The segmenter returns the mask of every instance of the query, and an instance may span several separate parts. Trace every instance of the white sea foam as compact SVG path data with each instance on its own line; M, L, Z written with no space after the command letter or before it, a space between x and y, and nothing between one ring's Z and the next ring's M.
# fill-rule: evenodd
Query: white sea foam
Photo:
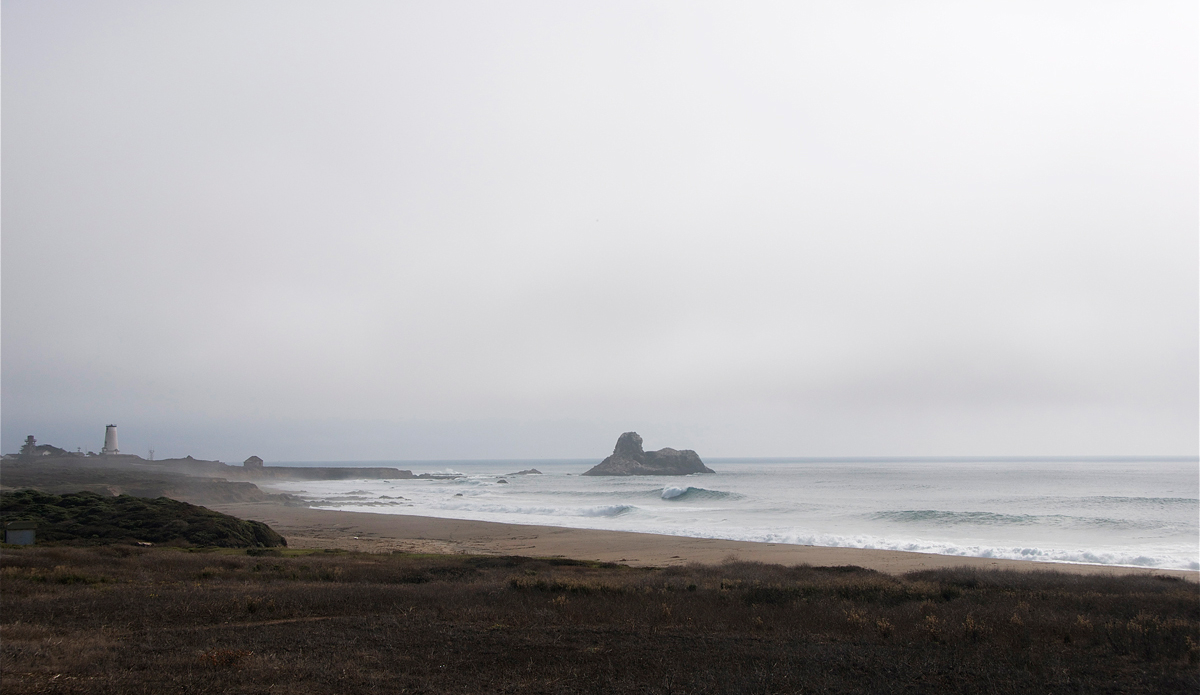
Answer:
M440 511L463 512L462 518L474 518L473 514L512 517L516 519L515 523L521 523L520 519L531 516L546 517L541 521L525 523L546 524L553 520L575 517L614 517L637 510L637 506L621 504L578 506L555 506L507 503L489 500L464 497L455 497L445 500L432 500L422 503L422 513ZM334 498L329 501L344 511L354 511L339 498Z
M1200 561L1162 549L1157 553L1140 553L1135 550L1115 551L1098 551L1082 549L1046 549L1034 547L995 547L937 542L922 539L878 538L867 536L840 536L816 533L806 534L749 531L740 533L711 530L676 535L783 544L904 551L971 557L1070 563L1096 564L1174 569L1200 570Z

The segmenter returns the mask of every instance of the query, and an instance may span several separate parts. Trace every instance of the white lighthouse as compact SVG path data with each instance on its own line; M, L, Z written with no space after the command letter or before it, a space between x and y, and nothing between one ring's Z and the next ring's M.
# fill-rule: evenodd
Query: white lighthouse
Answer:
M104 445L101 451L101 455L114 455L119 454L117 438L117 429L116 425L110 424L106 428Z

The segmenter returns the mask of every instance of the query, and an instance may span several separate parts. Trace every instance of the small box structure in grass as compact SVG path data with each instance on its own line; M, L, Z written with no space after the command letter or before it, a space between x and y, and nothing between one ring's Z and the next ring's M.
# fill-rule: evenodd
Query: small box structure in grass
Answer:
M6 523L4 530L4 542L9 544L24 545L34 545L37 525L36 522L28 521L15 521Z

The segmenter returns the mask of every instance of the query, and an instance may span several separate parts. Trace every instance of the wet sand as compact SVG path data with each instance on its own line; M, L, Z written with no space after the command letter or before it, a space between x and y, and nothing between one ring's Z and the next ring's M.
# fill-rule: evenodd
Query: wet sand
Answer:
M805 564L820 566L854 565L893 574L928 569L965 566L994 569L1041 570L1075 573L1174 575L1200 582L1200 572L965 557L883 550L821 547L671 536L627 532L510 524L404 515L333 511L259 503L205 505L212 509L246 519L265 522L287 539L290 548L330 548L379 553L398 551L424 553L521 555L622 563L634 566L665 566L690 563L716 564L730 559L788 565Z

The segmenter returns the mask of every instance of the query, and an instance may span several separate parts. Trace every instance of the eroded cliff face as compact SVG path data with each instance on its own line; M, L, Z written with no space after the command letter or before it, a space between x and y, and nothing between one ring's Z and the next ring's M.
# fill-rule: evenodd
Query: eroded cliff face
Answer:
M643 451L643 439L635 432L626 432L620 436L612 454L599 464L583 474L592 476L615 475L686 475L694 473L714 473L706 467L694 451L668 448L647 452Z

